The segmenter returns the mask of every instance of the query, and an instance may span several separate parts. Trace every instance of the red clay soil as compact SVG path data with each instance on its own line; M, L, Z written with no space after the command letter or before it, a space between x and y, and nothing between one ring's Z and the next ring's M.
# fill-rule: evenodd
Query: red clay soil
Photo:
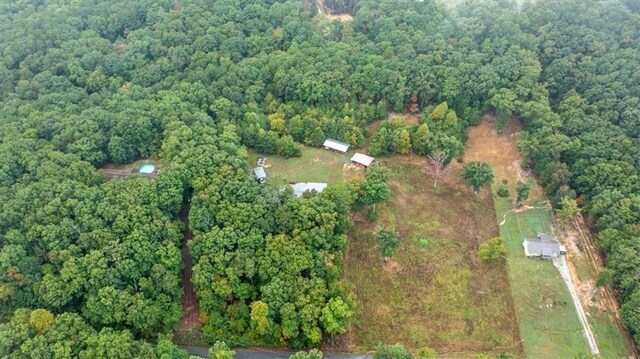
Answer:
M190 231L188 218L189 206L186 206L179 215L185 226L184 230L184 234L181 252L184 265L182 276L182 281L184 293L182 303L184 314L180 324L179 330L184 333L192 329L198 328L202 325L199 321L199 306L197 298L194 291L193 285L191 280L193 263L189 252L188 243L192 237L192 232Z

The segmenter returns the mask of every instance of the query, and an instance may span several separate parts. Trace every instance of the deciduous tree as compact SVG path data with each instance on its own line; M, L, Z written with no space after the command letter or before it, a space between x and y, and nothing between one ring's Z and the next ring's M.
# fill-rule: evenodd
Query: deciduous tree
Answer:
M488 163L484 162L476 161L472 161L463 166L462 177L467 183L474 191L477 194L482 187L487 184L492 182L494 178L494 175L492 170Z

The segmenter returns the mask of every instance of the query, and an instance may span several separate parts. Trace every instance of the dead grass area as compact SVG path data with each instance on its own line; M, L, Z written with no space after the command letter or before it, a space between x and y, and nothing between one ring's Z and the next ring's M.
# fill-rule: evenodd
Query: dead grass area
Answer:
M420 123L419 115L417 114L408 113L392 112L388 112L387 118L389 119L396 118L401 118L408 125L419 125Z
M413 349L428 346L435 348L439 353L461 357L468 357L478 353L492 353L506 351L518 354L522 353L511 293L504 263L484 264L477 257L478 244L499 235L491 193L487 190L476 196L458 180L458 169L453 168L436 190L433 186L432 177L424 175L423 158L418 157L410 158L398 156L381 160L392 172L390 183L393 193L389 202L378 206L380 217L376 223L367 222L362 212L354 215L355 228L350 232L349 248L346 257L345 281L351 286L359 306L356 320L349 334L348 342L338 339L341 350L369 350L381 343L402 343ZM403 245L397 255L385 263L373 236L380 225L394 226Z
M334 20L338 20L343 22L348 21L353 21L353 16L349 14L327 14L325 15L327 19L332 21Z
M508 199L495 197L498 218L507 249L508 268L524 349L529 357L550 358L569 357L587 349L574 308L563 303L571 301L561 277L549 262L534 262L523 257L521 243L523 235L531 235L538 231L552 231L567 248L570 269L576 289L589 318L589 323L595 335L602 357L611 358L628 357L624 331L616 318L617 306L610 292L594 287L601 263L589 232L584 223L562 230L556 225L552 226L552 210L541 187L536 184L526 205L515 210L515 182L534 179L534 175L522 168L521 155L516 149L517 133L523 128L517 119L511 119L503 133L497 134L494 115L488 114L482 117L479 124L468 129L469 137L463 161L479 160L489 162L496 175L496 184L506 180L511 193ZM555 298L553 307L544 307L549 298ZM550 313L543 317L540 312L541 308ZM557 334L554 340L549 334ZM542 303L537 306L531 303Z
M523 168L520 154L517 150L516 144L518 137L518 132L522 131L523 127L519 120L512 118L508 123L502 134L498 134L496 128L496 117L492 114L485 114L481 119L478 125L468 128L468 138L464 155L464 162L473 161L485 161L490 164L496 176L496 182L506 182L510 187L514 186L513 180L525 182L531 179L535 179L533 173ZM544 197L544 190L535 182L532 192L531 198Z
M324 1L325 0L316 0L319 6L318 8L321 14L322 13L329 21L338 20L343 22L348 21L353 21L353 17L351 14L347 13L338 13L325 6Z
M582 216L580 215L566 226L556 226L556 235L568 249L568 261L574 283L576 283L577 291L583 305L593 315L600 316L600 320L610 321L611 325L624 334L628 346L633 351L633 355L637 356L631 338L621 323L619 307L612 289L608 287L596 287L596 279L604 266L603 259L595 246L595 241Z

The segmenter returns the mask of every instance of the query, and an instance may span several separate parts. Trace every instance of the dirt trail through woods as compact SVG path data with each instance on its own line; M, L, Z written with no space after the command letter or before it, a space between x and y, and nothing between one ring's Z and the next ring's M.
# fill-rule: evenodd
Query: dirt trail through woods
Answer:
M186 205L180 213L180 218L184 224L184 235L181 252L184 265L182 276L182 281L184 293L182 304L184 313L179 328L180 332L184 333L201 326L199 319L199 306L197 298L194 291L193 285L191 280L192 276L192 269L193 263L189 252L188 243L192 237L192 232L190 232L188 215L190 206Z

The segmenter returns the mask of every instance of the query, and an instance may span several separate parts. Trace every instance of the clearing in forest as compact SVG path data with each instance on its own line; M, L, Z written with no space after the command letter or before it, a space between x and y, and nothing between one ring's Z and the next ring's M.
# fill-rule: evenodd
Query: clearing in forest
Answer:
M515 184L519 180L525 181L534 176L522 170L521 157L516 148L516 132L522 129L517 120L511 120L503 134L498 134L495 127L495 117L487 115L483 117L479 125L469 128L469 137L464 157L465 161L477 160L489 162L497 175L494 190L500 183L506 182L510 190L510 198L495 197L495 207L501 234L504 238L507 249L508 269L520 331L526 356L533 358L569 358L581 353L589 353L588 347L570 295L558 271L551 262L525 258L522 247L523 236L533 236L540 231L553 233L550 208L541 188L536 185L524 208L514 211ZM630 356L624 332L613 314L616 308L606 304L599 304L601 300L593 301L586 295L582 301L602 356L606 358L621 358ZM571 245L567 245L569 264L574 273L577 262L580 275L573 278L579 287L584 283L593 283L597 274L591 267L575 260L581 257ZM559 232L557 237L566 245L565 236Z
M117 164L109 163L103 166L102 169L107 177L112 178L122 178L130 176L135 174L144 175L148 177L155 177L159 173L158 160L153 158L144 158L131 163L125 164ZM149 167L149 165L152 165L152 169L151 172L141 172L141 168L145 166Z
M434 190L432 177L425 174L425 160L421 157L396 156L380 159L381 163L392 171L390 182L392 194L388 203L378 205L379 219L375 222L366 221L364 212L353 215L355 225L350 234L349 247L346 257L345 280L353 291L359 307L352 330L337 342L341 350L370 350L380 343L401 343L413 349L429 346L435 348L440 354L458 357L472 357L479 353L498 353L504 350L518 355L522 353L510 288L504 263L486 264L480 261L477 254L478 244L499 235L491 194L487 189L477 196L459 180L460 165L449 168L438 187ZM374 235L381 224L394 227L403 246L394 257L384 262Z
M346 154L341 154L321 148L302 146L302 156L300 157L287 159L276 155L262 155L253 150L249 150L248 162L250 168L256 167L258 158L263 157L267 158L265 166L264 165L268 180L273 183L318 182L326 183L330 185L342 182L346 179L364 176L364 170L350 164L350 159L355 151L350 151Z
M327 19L331 21L335 20L344 21L353 21L353 15L346 13L339 13L331 9L324 4L324 0L311 0L312 3L314 3L320 14L324 15Z

